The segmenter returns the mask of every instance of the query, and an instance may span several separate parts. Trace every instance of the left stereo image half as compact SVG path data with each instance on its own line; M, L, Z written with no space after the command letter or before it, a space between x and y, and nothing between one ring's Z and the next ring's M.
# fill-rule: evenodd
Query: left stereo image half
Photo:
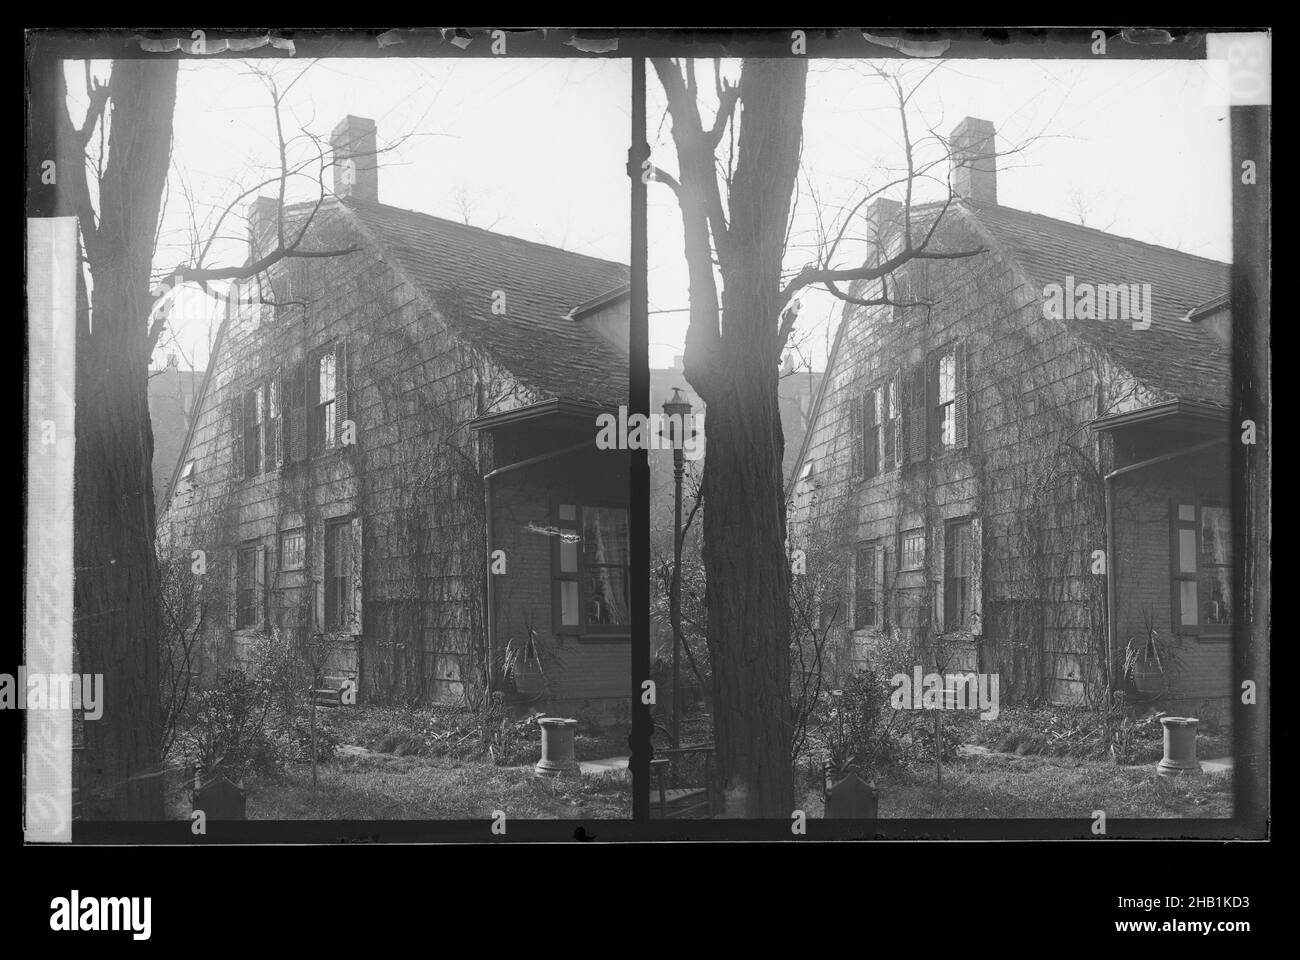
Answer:
M29 840L44 808L65 805L70 829L113 821L236 821L598 821L630 818L631 638L631 512L629 451L598 447L599 425L629 400L630 62L612 59L252 59L65 61L42 77L31 121L46 103L58 184L29 179L29 194L59 192L28 225L57 220L69 229L41 231L37 254L62 238L69 256L28 259L30 280L62 268L62 296L30 298L31 352L63 350L73 404L60 422L76 442L42 444L42 398L32 395L28 454L61 458L74 507L45 518L68 529L62 563L76 573L52 612L28 607L26 706L72 712L39 752L72 772L28 812ZM48 614L74 625L61 640L34 621ZM42 569L28 536L29 595Z

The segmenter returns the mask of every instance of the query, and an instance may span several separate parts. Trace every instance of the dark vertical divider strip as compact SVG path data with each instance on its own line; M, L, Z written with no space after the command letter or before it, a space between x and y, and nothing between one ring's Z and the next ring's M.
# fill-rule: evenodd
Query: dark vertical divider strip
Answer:
M649 470L647 449L630 450L630 533L631 573L630 600L632 615L631 669L632 727L629 764L633 787L633 819L646 820L649 814L649 772L651 725L650 706L643 702L642 687L649 678ZM628 168L631 184L631 283L629 365L629 414L649 414L647 265L648 257L646 187L641 175L642 162L650 155L646 134L646 58L633 58L631 143Z

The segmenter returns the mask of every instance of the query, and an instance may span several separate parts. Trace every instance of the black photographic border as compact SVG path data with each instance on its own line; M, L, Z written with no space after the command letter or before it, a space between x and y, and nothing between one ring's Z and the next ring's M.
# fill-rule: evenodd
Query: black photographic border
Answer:
M212 824L207 836L192 837L188 822L137 823L74 822L73 845L157 844L194 846L255 844L600 842L691 840L714 841L869 839L1049 840L1094 839L1090 820L947 820L807 821L805 834L793 836L789 820L650 821L649 815L650 708L641 701L642 683L649 678L649 623L644 617L633 626L631 654L633 818L614 821L511 821L505 835L492 835L489 821L252 821ZM1269 342L1271 171L1271 106L1230 107L1233 191L1233 374L1237 420L1254 419L1264 437L1258 445L1234 444L1232 457L1234 552L1234 600L1238 610L1250 609L1256 581L1269 577L1270 451ZM649 413L646 186L639 178L640 162L650 154L645 132L645 57L688 53L695 56L790 56L791 29L805 30L809 57L902 58L907 54L869 40L862 29L804 28L751 30L508 30L511 57L632 58L632 132L628 166L632 211L632 295L629 412ZM1253 624L1233 625L1234 683L1257 682L1257 704L1234 703L1234 817L1221 820L1108 820L1104 839L1256 839L1266 837L1269 827L1269 611L1255 609ZM487 27L456 31L341 28L230 30L212 28L208 39L273 36L293 39L296 57L490 57ZM37 31L27 35L23 58L26 105L32 117L40 117L42 72L62 58L167 57L190 59L184 52L143 53L139 39L189 38L192 27L170 29ZM1026 59L1085 58L1093 27L1021 29L1002 28L908 31L912 41L948 40L944 59ZM1206 27L1135 31L1102 26L1111 45L1107 59L1204 59ZM648 610L648 459L645 451L634 451L631 475L633 524L632 605ZM35 186L25 198L25 217L51 216L55 197ZM211 54L214 58L281 57L285 54L265 45L250 51ZM1244 188L1237 173L1244 158L1256 160L1258 185ZM27 178L33 163L35 136L23 161ZM24 640L18 634L11 643L21 664ZM899 36L903 32L881 27L876 35ZM449 42L471 37L464 50ZM22 790L18 790L18 823L22 818ZM28 130L40 136L37 120Z

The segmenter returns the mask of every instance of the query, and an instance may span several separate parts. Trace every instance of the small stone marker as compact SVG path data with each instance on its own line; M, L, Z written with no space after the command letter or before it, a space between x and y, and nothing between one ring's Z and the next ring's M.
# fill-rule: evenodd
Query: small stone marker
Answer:
M850 773L847 777L829 788L825 805L824 818L869 819L877 819L878 791L855 774Z
M193 799L193 809L203 811L208 821L219 820L246 820L246 798L242 790L222 774L195 791Z
M574 754L574 741L578 720L553 717L543 717L536 720L542 731L542 756L535 766L535 775L552 777L579 773L580 769Z

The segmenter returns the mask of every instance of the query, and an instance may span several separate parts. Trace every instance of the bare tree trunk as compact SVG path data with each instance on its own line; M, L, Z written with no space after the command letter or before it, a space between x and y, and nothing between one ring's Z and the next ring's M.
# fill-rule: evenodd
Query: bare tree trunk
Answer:
M159 684L159 581L153 543L155 520L151 472L153 445L147 398L150 269L163 188L169 163L178 65L173 61L118 61L113 64L108 166L99 193L99 226L88 236L83 215L83 231L93 284L89 315L79 310L77 344L74 554L76 640L82 673L103 674L103 717L86 723L80 776L87 819L163 819L163 793L160 772L161 712ZM85 163L78 144L60 143L73 154L58 165L70 177L81 176Z
M719 767L726 790L726 817L788 817L795 806L791 749L792 719L789 670L790 582L785 549L785 509L781 467L784 445L777 398L782 257L801 140L807 64L800 60L746 60L739 88L741 117L735 173L730 183L730 225L724 224L707 178L714 176L712 149L686 122L699 119L675 110L674 131L682 161L681 197L692 277L692 314L684 361L686 377L707 404L703 557L707 582L708 632L713 659L714 724ZM698 220L712 204L712 227L723 283L720 312L715 306L706 234Z
M703 557L707 579L708 627L713 658L714 725L720 768L727 791L728 817L788 817L794 805L791 748L792 724L789 681L789 571L785 560L783 501L779 467L782 441L775 399L775 376L753 376L745 386L709 403Z

